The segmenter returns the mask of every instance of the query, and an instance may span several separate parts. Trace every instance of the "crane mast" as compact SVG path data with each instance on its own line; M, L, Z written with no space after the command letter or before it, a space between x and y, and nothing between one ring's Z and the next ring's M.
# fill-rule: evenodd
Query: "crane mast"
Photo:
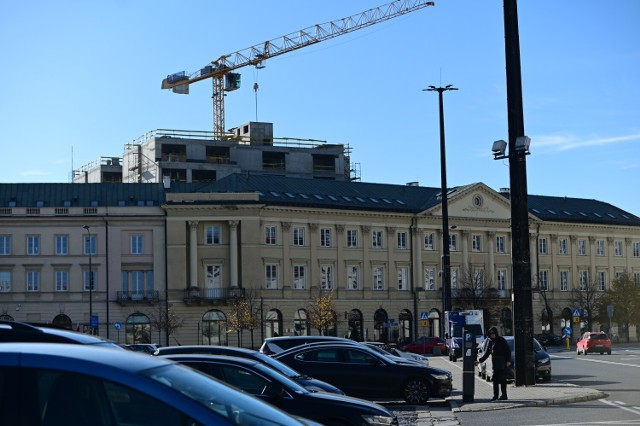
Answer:
M221 138L225 132L224 93L240 88L240 74L232 72L245 66L261 66L265 60L311 45L343 35L400 16L434 5L434 1L416 0L397 0L390 3L344 18L316 25L270 40L252 46L218 58L196 72L190 73L183 71L169 75L162 82L161 89L171 89L175 93L188 94L190 85L196 82L211 78L213 87L213 129L215 138Z

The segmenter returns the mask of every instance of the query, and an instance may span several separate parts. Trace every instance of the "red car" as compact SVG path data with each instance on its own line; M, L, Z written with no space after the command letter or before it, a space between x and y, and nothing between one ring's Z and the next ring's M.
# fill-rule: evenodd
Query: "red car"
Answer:
M434 348L438 348L435 352L443 355L447 352L446 342L443 338L430 336L428 337L423 336L412 342L406 345L402 350L418 354L434 354Z
M605 352L610 356L612 346L610 338L603 332L586 332L577 343L577 354L587 355L588 353L599 352L602 356Z

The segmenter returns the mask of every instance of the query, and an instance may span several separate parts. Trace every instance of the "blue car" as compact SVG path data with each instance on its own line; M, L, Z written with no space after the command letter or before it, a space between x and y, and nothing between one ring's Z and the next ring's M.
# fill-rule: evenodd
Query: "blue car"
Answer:
M175 426L242 425L248 424L299 426L317 424L293 417L245 393L230 387L214 379L171 361L129 351L96 347L91 345L76 345L49 343L1 343L0 348L0 425L78 426L152 425Z

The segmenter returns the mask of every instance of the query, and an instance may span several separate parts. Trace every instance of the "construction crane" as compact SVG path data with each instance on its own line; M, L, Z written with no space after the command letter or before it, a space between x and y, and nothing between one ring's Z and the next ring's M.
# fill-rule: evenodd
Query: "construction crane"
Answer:
M434 1L414 0L397 0L390 3L344 18L312 26L235 52L228 55L224 55L194 73L180 72L169 75L162 81L162 89L172 89L173 93L189 94L189 87L192 83L211 78L213 85L213 125L214 137L221 139L225 132L225 123L224 102L225 92L236 90L240 88L241 79L239 74L232 71L249 65L261 68L265 60L311 45L327 40L400 16L434 5Z

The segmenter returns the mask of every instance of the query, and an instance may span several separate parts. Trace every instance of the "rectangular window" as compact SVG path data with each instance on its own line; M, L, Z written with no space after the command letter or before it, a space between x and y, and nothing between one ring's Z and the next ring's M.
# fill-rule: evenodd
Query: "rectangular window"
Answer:
M265 244L268 245L276 245L277 227L274 225L268 225L266 226L265 227Z
M455 234L450 234L449 237L449 245L450 251L457 251L457 246L458 248L457 241L457 235Z
M27 255L39 255L39 246L40 236L30 235L28 236L27 237Z
M1 237L0 235L0 255L11 255L11 236L6 235L2 235Z
M131 254L136 255L140 255L144 253L144 239L143 235L132 235L131 238Z
M539 250L539 254L543 254L544 255L548 254L548 247L547 238L539 238L538 241Z
M605 256L605 241L603 240L596 240L596 255L599 256Z
M435 250L434 241L434 233L425 233L424 238L424 250L428 250L430 251Z
M634 272L633 275L634 279L634 283L637 285L640 285L640 272Z
M205 228L205 245L221 245L221 225L206 225Z
M222 279L222 265L218 264L206 264L205 267L205 280L204 297L208 299L220 299L224 297L224 293Z
M320 246L323 247L331 247L332 243L332 240L331 229L327 228L321 228L320 231Z
M55 238L55 254L58 256L63 256L68 255L68 239L69 239L68 235L56 235Z
M549 272L545 270L541 270L543 271L539 271L539 287L541 291L548 291L549 289Z
M586 256L587 254L587 247L586 240L582 239L579 239L578 242L578 255L581 256Z
M347 247L350 248L357 248L358 246L358 231L354 229L349 229L351 230L347 230Z
M333 270L332 266L328 265L322 265L321 268L321 290L333 290Z
M560 238L558 241L559 255L567 255L568 253L568 242L566 238Z
M360 284L359 275L359 267L354 265L349 265L351 266L347 266L347 288L350 290L358 290L360 287L359 282Z
M144 275L143 271L129 271L131 287L131 295L132 299L137 300L142 300L145 296L144 279Z
M89 291L91 287L91 291L95 291L97 286L97 276L96 271L92 269L90 273L89 270L84 270L83 275L84 291Z
M11 290L11 283L12 279L11 275L11 271L0 271L0 292L10 292Z
M404 291L408 290L409 267L399 267L398 270L398 290L400 291Z
M606 285L607 281L606 276L606 271L598 271L597 276L598 274L598 290L601 291L606 291Z
M265 289L278 289L278 281L277 264L266 264L265 267Z
M305 246L305 228L301 227L294 227L293 232L293 244L294 246L298 246L300 247Z
M481 296L483 292L484 288L484 269L482 268L475 268L473 271L472 275L473 287L475 288L476 294L477 296Z
M293 270L294 278L293 276L294 285L294 289L300 289L298 290L306 289L306 271L304 265L294 265Z
M384 282L384 267L374 267L373 270L373 290L377 290L378 291L383 290L385 289Z
M580 270L582 271L579 271L579 290L582 291L587 291L588 289L588 279L589 279L588 275L588 271L584 270Z
M40 271L27 271L27 291L30 292L35 292L40 291Z
M503 236L496 236L496 252L499 253L506 253L505 237Z
M480 252L482 249L482 239L481 235L472 235L472 251L475 252Z
M459 285L458 280L459 272L458 268L451 268L450 271L451 286L452 290L455 289L457 290Z
M96 253L96 236L94 235L85 235L84 238L84 245L83 247L84 255L95 255Z
M640 257L640 242L633 242L632 246L633 248L633 257Z
M618 240L614 241L614 255L617 257L622 257L623 255L623 242Z
M431 291L435 291L436 289L435 272L435 268L430 267L426 267L424 271L425 289L426 290Z
M372 234L372 247L375 248L383 248L383 232L381 231L373 231Z
M569 291L569 271L560 271L560 291Z
M498 290L502 291L507 290L508 286L507 281L507 270L505 269L498 269L497 272Z
M58 291L68 291L69 277L69 272L67 271L55 271L55 290Z
M407 236L407 232L402 231L404 232L398 232L397 235L397 248L401 250L405 250L408 248L407 243L408 239Z

